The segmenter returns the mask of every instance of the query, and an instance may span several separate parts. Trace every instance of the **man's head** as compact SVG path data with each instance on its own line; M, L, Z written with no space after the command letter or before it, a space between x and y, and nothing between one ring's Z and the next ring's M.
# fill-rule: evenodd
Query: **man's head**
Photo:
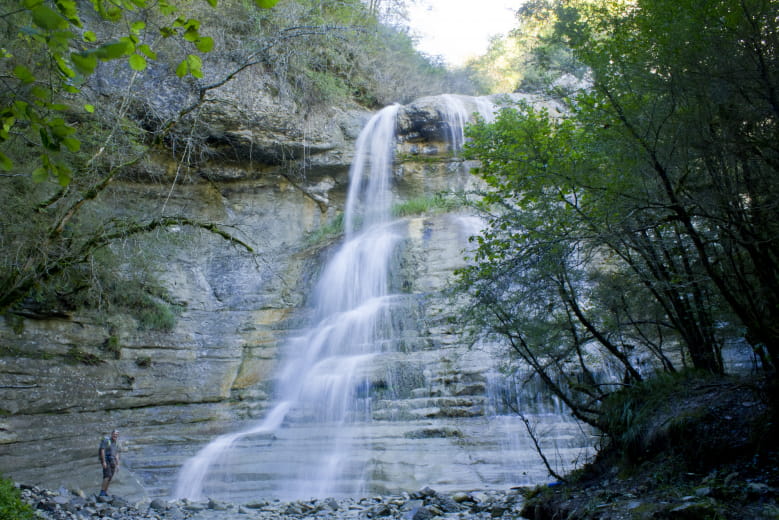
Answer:
M111 439L114 440L118 439L119 433L119 431L117 430L113 430L111 433Z

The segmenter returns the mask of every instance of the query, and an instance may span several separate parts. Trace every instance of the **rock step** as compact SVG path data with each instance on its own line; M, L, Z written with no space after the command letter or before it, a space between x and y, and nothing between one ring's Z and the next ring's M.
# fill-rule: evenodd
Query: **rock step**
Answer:
M380 400L372 403L372 416L374 420L388 420L430 418L461 417L477 417L485 414L487 399L483 396L471 396L467 397L434 397L399 400Z

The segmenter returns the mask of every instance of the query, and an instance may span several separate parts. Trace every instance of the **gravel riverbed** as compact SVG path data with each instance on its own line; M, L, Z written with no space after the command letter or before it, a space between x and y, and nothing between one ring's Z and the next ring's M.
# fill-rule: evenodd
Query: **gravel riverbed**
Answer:
M467 492L444 494L427 487L416 492L393 496L338 499L333 498L286 502L259 499L254 502L234 504L212 500L194 502L186 500L168 501L157 499L145 504L131 504L117 496L100 497L73 492L63 489L56 491L21 485L22 498L39 512L42 518L49 520L273 520L281 519L298 520L336 519L353 520L369 519L430 520L438 519L465 520L507 518L517 518L523 499L519 489L483 492Z

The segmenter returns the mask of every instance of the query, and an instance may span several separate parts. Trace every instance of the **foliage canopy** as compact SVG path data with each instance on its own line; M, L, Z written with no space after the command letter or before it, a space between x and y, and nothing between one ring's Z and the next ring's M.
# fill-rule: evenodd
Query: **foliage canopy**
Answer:
M746 341L774 379L779 358L779 263L778 203L779 199L779 57L778 4L765 0L695 2L691 0L640 0L622 3L601 1L556 2L552 5L557 43L566 45L592 75L593 88L577 93L557 112L524 105L502 112L494 123L477 125L471 132L470 156L481 161L479 173L491 188L482 201L491 218L486 232L478 241L474 265L460 272L463 287L469 291L487 329L502 336L583 420L607 430L601 415L601 402L617 388L638 382L657 370L675 372L685 365L717 374L723 373L722 345ZM612 375L597 373L604 360Z
M0 145L8 141L12 134L20 131L34 140L40 152L39 163L31 172L35 181L43 181L52 176L63 186L68 186L73 173L72 168L58 153L63 149L76 153L81 146L76 127L67 121L67 113L71 108L68 98L78 94L86 81L95 71L99 62L125 60L132 70L139 71L146 69L148 60L156 60L155 39L176 37L192 47L174 69L179 77L189 75L199 78L203 77L201 57L192 51L209 52L213 47L213 39L200 33L200 20L185 17L177 3L166 0L151 2L147 0L94 0L88 3L74 0L16 0L5 6L9 9L0 15L5 24L5 34L16 45L0 49L0 69L6 91L0 105ZM107 23L126 26L126 34L102 42L95 31L87 29L84 22L95 17ZM9 172L14 166L13 159L0 148L0 168ZM259 7L271 8L279 0L254 0ZM92 104L85 104L81 109L91 113L96 109ZM213 8L218 0L206 0Z

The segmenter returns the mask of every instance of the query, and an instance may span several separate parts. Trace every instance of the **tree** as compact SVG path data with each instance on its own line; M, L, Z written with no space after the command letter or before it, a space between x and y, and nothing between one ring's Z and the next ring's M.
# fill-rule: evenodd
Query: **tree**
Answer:
M468 69L485 89L492 93L502 93L516 91L550 93L558 97L570 94L572 84L579 83L583 80L587 70L574 56L571 47L553 33L557 23L556 0L535 0L523 2L516 12L517 25L508 35L493 37L485 54L468 62Z
M200 52L208 52L214 47L212 38L199 34L200 22L192 18L184 18L176 4L168 1L150 2L146 0L93 0L89 5L73 0L14 0L0 16L5 25L7 41L21 40L22 44L0 50L0 72L5 90L0 107L0 168L9 172L15 167L12 157L4 150L12 136L19 134L34 140L40 152L39 164L32 170L33 179L40 182L52 177L66 187L74 174L63 152L77 152L81 145L76 128L66 120L67 112L72 109L70 101L77 97L86 80L95 70L100 61L126 60L130 68L139 72L147 67L147 60L158 59L154 46L159 39L178 37ZM91 17L129 29L124 36L101 42L94 31L85 29L84 22ZM176 75L202 77L202 60L197 54L189 53L176 65ZM254 0L259 7L271 8L278 0ZM83 111L94 112L95 106L83 105ZM218 0L206 0L214 8Z
M632 2L560 2L556 8L556 35L591 72L594 87L573 97L563 114L553 116L527 106L503 112L494 123L477 125L471 132L470 157L481 161L479 173L491 188L483 199L490 217L487 233L479 239L474 265L460 273L489 331L497 332L539 372L579 417L601 426L599 405L618 384L632 384L654 371L675 371L684 363L718 375L724 370L720 350L724 341L746 336L775 379L778 335L777 208L779 130L776 101L779 47L775 22L779 13L776 3L763 0L721 0L714 2L643 0ZM595 351L621 370L624 377L604 380L595 373Z
M673 222L690 258L713 283L718 294L746 328L746 336L759 351L766 350L765 365L773 370L779 353L777 319L777 275L776 182L779 127L777 123L777 96L779 39L775 22L779 9L773 1L674 2L655 0L642 2L624 12L610 13L592 6L574 12L564 8L560 29L583 61L592 68L597 81L591 102L593 118L607 118L638 159L643 179L658 187L651 202L662 211L655 220ZM609 33L606 39L598 33L605 28Z
M156 46L163 39L178 38L193 50L175 65L176 75L202 77L201 58L193 52L209 52L214 40L199 33L200 21L184 17L176 4L142 0L94 1L89 4L68 0L19 0L12 3L0 17L8 44L0 54L0 79L4 87L0 100L0 167L10 173L2 174L3 223L1 236L4 251L0 279L0 312L4 312L30 295L32 291L87 263L94 253L118 239L173 225L190 225L213 232L250 250L250 246L212 223L198 222L175 216L164 216L139 222L113 217L84 216L85 211L117 175L145 155L148 144L139 136L141 128L128 120L129 95L119 100L119 104L98 106L84 102L82 92L100 62L125 60L131 71L138 73L157 57ZM274 0L258 0L259 7L272 7ZM128 31L122 36L111 36L116 29Z
M369 12L386 23L393 26L402 26L408 19L408 4L415 0L368 0L366 2Z
M468 156L480 159L479 173L491 187L483 196L482 209L490 215L489 228L479 237L473 265L459 272L461 287L473 297L474 306L467 314L478 319L477 324L506 339L514 352L537 373L578 418L603 429L599 415L599 404L617 384L636 382L642 379L639 354L663 360L664 338L648 324L657 323L657 307L632 305L633 314L621 305L613 305L614 291L608 291L606 280L623 282L631 279L632 273L613 262L604 243L596 240L593 217L583 213L587 208L582 198L588 194L577 184L592 173L585 159L581 128L569 120L554 120L546 110L537 111L526 104L517 109L503 110L494 123L477 125L470 130L472 141L467 147ZM642 338L647 347L642 348L638 340Z

